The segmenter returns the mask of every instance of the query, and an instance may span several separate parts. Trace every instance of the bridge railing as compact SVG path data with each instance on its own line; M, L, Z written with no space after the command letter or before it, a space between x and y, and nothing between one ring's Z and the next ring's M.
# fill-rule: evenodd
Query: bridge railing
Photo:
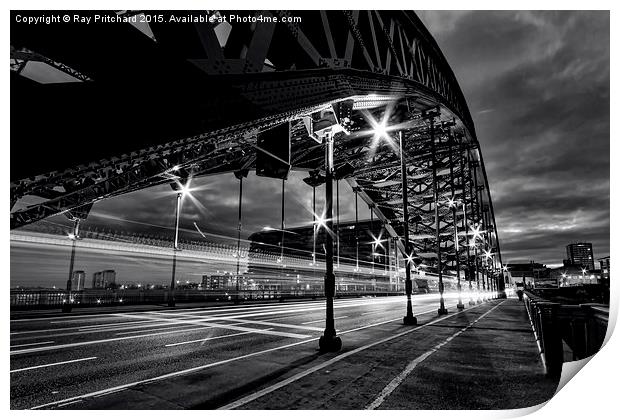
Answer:
M524 300L545 364L546 373L550 376L560 376L563 362L579 360L593 355L601 348L606 334L609 316L609 306L589 303L585 304L560 304L540 297L526 291L524 295Z
M101 289L87 289L68 292L63 290L54 291L50 290L11 290L10 297L10 310L48 309L61 308L65 305L69 304L73 307L121 306L151 304L168 304L170 290L166 289L119 289L115 290ZM315 299L324 297L323 291L319 289L306 290L302 289L284 289L242 290L238 291L222 289L218 290L176 289L174 293L174 298L177 303L186 302L219 302L279 300L304 299ZM387 296L401 295L405 292L398 292L382 290L339 290L336 297Z

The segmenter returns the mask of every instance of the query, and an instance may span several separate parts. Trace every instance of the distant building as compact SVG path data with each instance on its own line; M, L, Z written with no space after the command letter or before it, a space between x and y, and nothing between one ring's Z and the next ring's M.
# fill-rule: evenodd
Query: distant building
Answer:
M564 266L553 269L550 270L550 277L557 280L559 287L566 287L581 286L585 284L596 284L600 282L601 276L599 270L587 270L586 268L584 274L584 267L578 264L574 265L570 264L565 264Z
M549 278L548 273L548 269L545 265L532 261L527 262L509 263L507 265L510 285L511 284L524 282L524 286L531 287L536 287L537 283L544 282Z
M116 289L116 275L115 270L105 270L103 271L97 272L93 274L92 289Z
M233 280L232 275L218 275L203 275L202 277L201 288L205 290L220 290L229 288L233 286Z
M610 263L610 258L608 255L607 257L599 258L598 260L600 265L600 269L603 274L607 274L607 277L609 277Z
M566 246L567 254L567 258L570 265L574 265L583 267L590 271L595 269L594 261L592 243L574 243Z
M82 290L84 289L85 285L85 278L86 274L83 270L78 270L73 272L72 281L72 289L77 291Z
M608 285L609 285L610 273L610 258L608 255L607 257L600 258L598 259L600 266L601 276L602 282Z

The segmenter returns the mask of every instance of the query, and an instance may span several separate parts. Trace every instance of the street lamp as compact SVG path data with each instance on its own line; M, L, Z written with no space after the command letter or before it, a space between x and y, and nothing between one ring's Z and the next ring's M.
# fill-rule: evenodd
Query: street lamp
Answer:
M175 224L175 231L173 247L173 259L171 280L170 287L170 292L168 298L168 307L175 307L175 301L174 292L176 281L175 282L176 274L176 255L179 248L179 224L182 200L184 196L190 193L190 186L191 178L183 178L170 184L172 189L177 192L176 197Z
M62 312L71 312L71 303L73 302L73 298L71 297L72 287L72 281L73 277L74 265L76 246L77 240L79 240L79 230L80 218L75 217L72 219L74 223L73 232L67 235L72 242L70 262L69 269L69 275L66 286L68 297L62 307Z
M235 303L237 303L239 298L239 286L240 264L240 245L242 226L242 205L243 183L243 178L248 176L249 171L245 169L233 172L235 176L239 181L239 193L238 208L237 247L237 251L236 256L237 260L236 269L236 294Z
M326 229L325 244L326 257L325 262L326 267L324 284L325 288L326 306L326 326L323 334L319 340L319 346L322 351L339 351L342 346L342 342L341 338L336 336L334 320L334 311L333 302L335 294L334 255L332 231L333 182L333 173L334 169L333 154L333 132L326 132L323 141L325 148L325 222Z

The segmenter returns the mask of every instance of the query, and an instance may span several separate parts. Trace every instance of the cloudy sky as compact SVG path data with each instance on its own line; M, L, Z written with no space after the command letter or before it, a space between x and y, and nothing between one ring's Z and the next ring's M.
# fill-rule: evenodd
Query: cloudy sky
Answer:
M565 256L565 245L571 242L584 241L593 242L595 258L609 255L610 136L609 131L609 14L605 12L481 12L418 12L435 38L455 73L468 102L482 148L493 200L504 262L536 260L548 264L559 264ZM236 239L238 182L232 174L194 180L194 199L184 201L182 215L183 236L195 233L194 222L205 232ZM157 228L171 232L174 221L175 193L167 186L145 190L96 204L86 225L105 224L124 230L143 230ZM264 226L279 226L281 181L250 175L244 184L244 237ZM300 180L308 174L292 174L286 185L286 223L288 227L308 223L311 219L311 189ZM350 187L341 182L341 212L343 221L354 217L354 202ZM368 208L359 205L360 219L369 218ZM323 189L317 189L317 197L323 197ZM47 222L65 222L62 217ZM317 199L317 207L322 209L322 201Z
M487 170L496 216L504 261L532 259L547 263L560 263L565 254L564 245L574 241L593 242L595 258L609 255L609 194L610 188L609 73L609 14L605 12L516 12L424 12L418 13L437 41L454 71L466 98L475 123Z

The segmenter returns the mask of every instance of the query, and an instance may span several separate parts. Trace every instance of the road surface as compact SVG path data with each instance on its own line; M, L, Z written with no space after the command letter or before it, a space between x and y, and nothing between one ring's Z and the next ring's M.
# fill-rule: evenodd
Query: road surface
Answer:
M215 379L204 384L205 393L216 392L218 387L239 385L252 378L250 372L239 371L236 362L268 357L277 361L283 351L297 347L317 346L324 327L325 301L269 303L194 309L164 309L156 311L46 317L11 321L10 374L11 409L50 408L78 408L82 399L122 390L129 387L213 368ZM346 345L354 341L359 346L381 334L381 326L401 322L405 309L405 296L391 297L340 299L335 301L335 321L337 330ZM438 294L413 296L414 314L430 318L438 309ZM456 296L447 296L446 305L451 312L455 312ZM281 370L294 369L284 361ZM141 408L138 401L135 408Z

